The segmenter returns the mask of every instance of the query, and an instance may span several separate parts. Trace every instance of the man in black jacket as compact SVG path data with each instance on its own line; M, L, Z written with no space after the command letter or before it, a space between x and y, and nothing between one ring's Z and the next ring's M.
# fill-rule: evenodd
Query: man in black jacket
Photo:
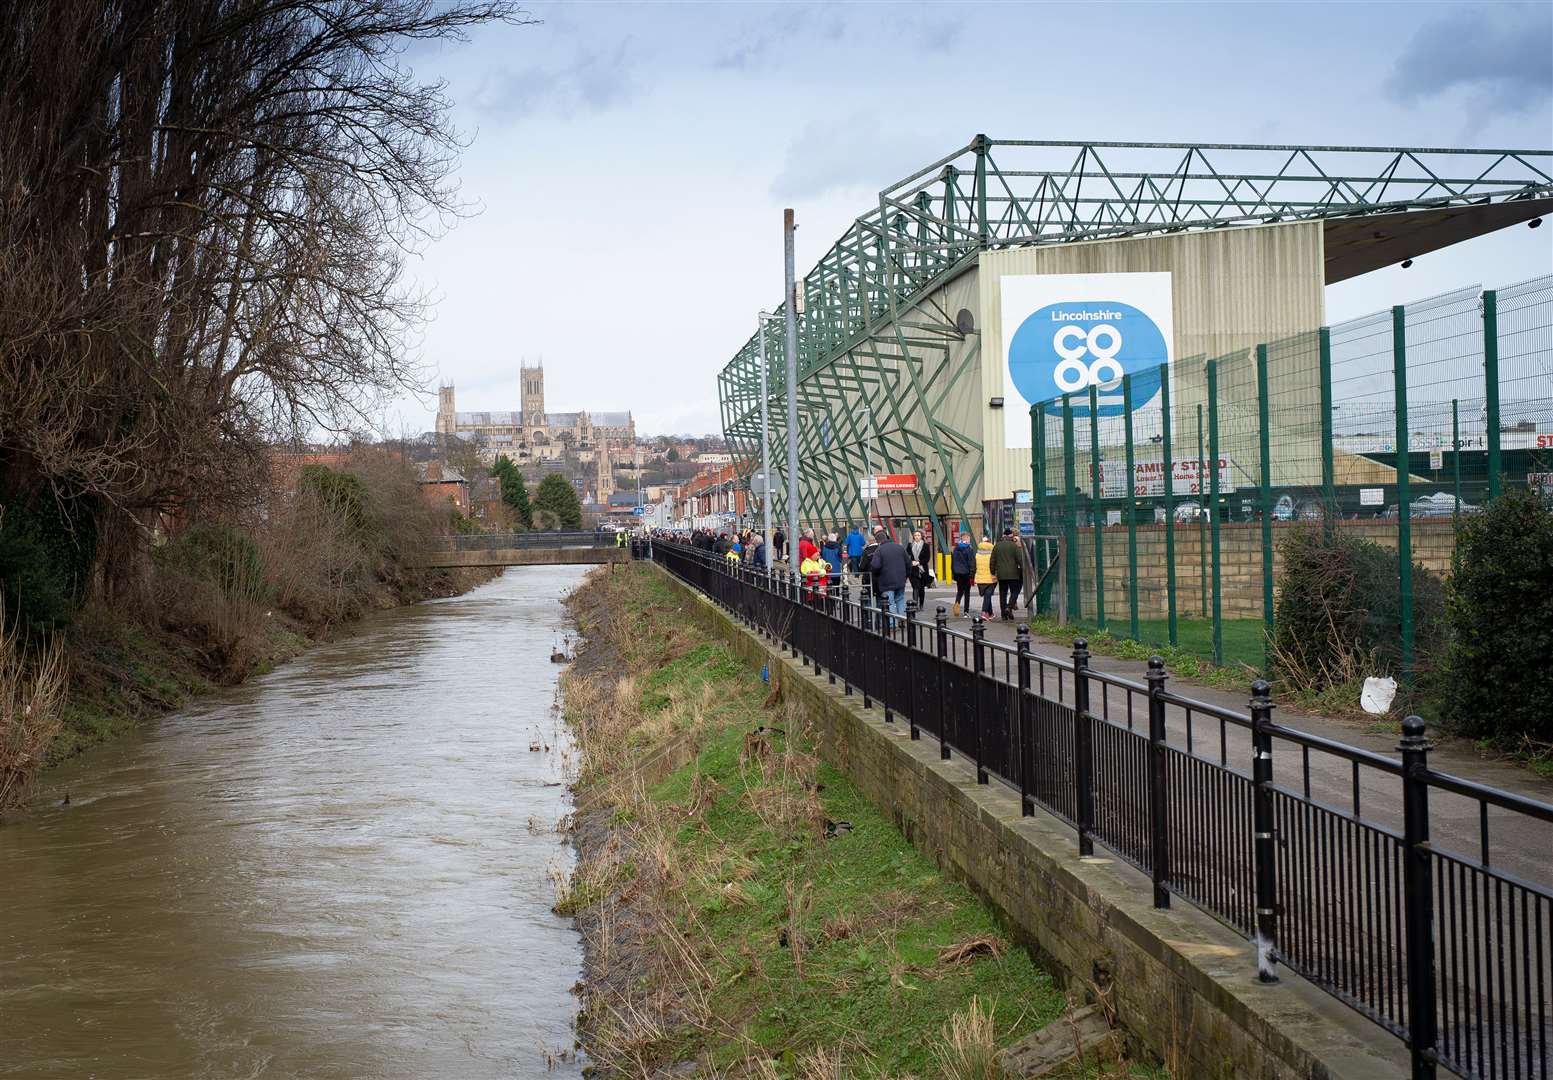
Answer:
M898 616L905 616L905 591L911 564L910 555L904 546L890 538L882 527L875 531L877 546L868 564L872 574L874 587L880 599L880 608Z

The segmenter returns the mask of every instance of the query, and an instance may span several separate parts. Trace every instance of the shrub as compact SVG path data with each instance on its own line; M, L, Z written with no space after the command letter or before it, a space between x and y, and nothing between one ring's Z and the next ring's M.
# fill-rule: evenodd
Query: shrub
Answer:
M186 636L204 653L211 670L219 677L234 682L243 679L264 655L267 633L267 604L271 593L258 547L249 535L228 524L202 524L194 526L156 552L159 609L163 625Z
M560 474L550 473L543 478L532 501L535 528L539 527L538 512L544 511L559 523L557 527L563 529L577 529L581 527L581 506L575 487Z
M37 770L45 763L48 750L60 728L66 681L66 662L58 639L30 648L17 631L7 629L5 601L0 597L0 812L22 801Z
M1438 691L1445 722L1464 735L1489 738L1502 745L1521 748L1528 741L1553 742L1553 683L1546 668L1553 653L1553 504L1528 488L1505 492L1480 513L1465 519L1457 539L1447 613L1453 636L1440 675Z
M1398 670L1401 663L1400 604L1397 551L1352 536L1325 524L1298 527L1280 543L1283 560L1272 647L1273 667L1279 677L1296 689L1322 690L1347 683L1363 676ZM1440 578L1415 563L1413 570L1415 653L1417 667L1426 667L1440 651L1444 628L1444 591Z
M0 600L11 621L0 625L0 630L19 627L30 638L68 625L80 601L95 552L94 520L83 501L61 501L48 493L27 501L15 500L0 505Z

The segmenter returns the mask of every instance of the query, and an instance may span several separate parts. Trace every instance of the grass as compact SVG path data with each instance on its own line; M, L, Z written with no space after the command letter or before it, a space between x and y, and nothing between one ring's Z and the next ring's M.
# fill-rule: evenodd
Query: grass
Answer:
M1156 655L1161 656L1170 675L1223 690L1245 691L1261 672L1261 622L1257 620L1236 620L1235 635L1225 637L1226 660L1231 658L1230 645L1232 639L1241 653L1247 655L1242 639L1254 630L1256 637L1256 662L1233 660L1226 666L1218 666L1195 649L1150 642L1151 634L1147 628L1157 626L1164 632L1166 624L1140 621L1140 634L1146 640L1140 641L1118 635L1111 627L1127 630L1126 624L1109 623L1105 632L1082 623L1063 626L1050 616L1038 616L1027 623L1034 635L1069 642L1079 633L1086 635L1091 653L1141 661ZM1212 633L1208 623L1181 619L1178 623L1178 640L1189 643ZM1169 635L1161 632L1160 640Z
M781 703L758 674L685 618L682 601L650 569L633 568L591 577L573 608L592 644L566 678L567 712L582 751L578 804L609 825L607 840L586 843L575 876L557 892L562 909L580 912L591 959L615 970L590 970L582 1023L590 1055L604 1068L635 1076L693 1059L712 1076L989 1077L989 1054L1062 1015L1066 998L981 901L923 857L849 779L817 757L800 717ZM685 764L651 785L633 782L632 764L673 740L689 738L698 746ZM589 653L600 639L620 655L589 670Z

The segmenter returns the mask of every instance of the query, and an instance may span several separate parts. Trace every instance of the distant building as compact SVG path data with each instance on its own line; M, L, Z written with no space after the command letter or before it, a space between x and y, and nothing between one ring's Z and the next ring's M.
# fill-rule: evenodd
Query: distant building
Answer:
M544 374L542 366L524 366L520 366L520 410L515 412L456 412L453 385L440 388L436 430L439 436L478 436L492 454L504 453L517 463L526 463L559 460L566 452L628 447L635 443L636 429L631 412L579 412L547 413L544 406Z
M443 509L450 505L466 516L470 513L469 483L458 469L439 461L416 464L417 477L423 497L434 506Z

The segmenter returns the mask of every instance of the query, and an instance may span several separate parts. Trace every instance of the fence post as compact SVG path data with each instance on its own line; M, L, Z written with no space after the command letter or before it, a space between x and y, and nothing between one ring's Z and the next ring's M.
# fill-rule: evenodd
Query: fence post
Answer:
M979 677L974 680L971 696L975 729L974 747L977 784L984 784L990 781L985 767L984 720L981 709L982 697L982 682ZM985 668L985 622L979 619L972 626L973 652L973 671L978 676L983 675Z
M1174 647L1178 642L1177 605L1177 572L1175 550L1172 433L1170 391L1170 371L1167 364L1160 366L1161 391L1162 451L1163 455L1162 464L1167 584L1168 641Z
M842 687L845 696L850 696L853 691L851 680L851 661L850 638L851 620L850 609L850 587L844 578L840 586L841 596L841 614L842 630L838 661L842 669Z
M1338 513L1335 486L1335 470L1333 440L1333 409L1330 328L1323 326L1318 331L1318 344L1321 441L1321 462L1324 511L1323 518L1330 528Z
M1031 742L1026 722L1028 710L1028 694L1031 684L1030 655L1030 633L1027 625L1022 623L1016 627L1017 674L1016 679L1017 689L1013 720L1018 764L1021 816L1032 816L1033 809L1029 796L1029 757L1031 750Z
M1125 510L1127 517L1129 573L1129 625L1130 637L1134 640L1139 640L1139 599L1136 520L1136 492L1131 377L1130 373L1124 375L1122 380L1125 441L1125 478L1126 495Z
M1104 514L1102 503L1101 468L1098 427L1098 385L1093 383L1089 387L1090 407L1089 419L1091 431L1092 513L1093 540L1095 563L1095 587L1096 627L1102 632L1106 629L1103 540Z
M1223 665L1221 574L1221 515L1218 466L1219 456L1217 382L1217 364L1215 359L1207 362L1207 380L1209 439L1208 455L1210 504L1209 528L1212 546L1212 658L1215 665Z
M1162 657L1154 656L1149 659L1146 676L1149 696L1148 782L1151 871L1153 886L1153 906L1159 910L1170 907L1167 883L1169 876L1168 814L1166 755L1167 738L1165 692L1166 674Z
M947 620L948 616L946 604L938 604L935 619L936 655L938 662L939 730L941 760L948 760L951 755L947 740L948 714L944 682L947 663Z
M1067 588L1067 620L1077 621L1081 616L1079 575L1076 568L1077 550L1077 492L1073 418L1071 396L1063 394L1064 477L1066 490L1066 518L1064 531L1067 537L1066 549L1063 555L1064 574Z
M1484 348L1486 444L1487 448L1488 490L1490 500L1498 496L1501 490L1501 455L1497 315L1497 290L1486 290L1483 295Z
M1266 641L1271 644L1274 628L1274 600L1271 454L1270 449L1268 351L1267 344L1258 344L1256 352L1256 365L1259 411L1259 446L1262 513L1261 531L1263 606Z
M906 628L907 662L907 678L912 692L909 699L912 703L911 714L908 718L910 740L919 740L920 733L917 720L918 709L915 691L914 669L917 665L918 639L918 629L917 618L920 612L914 601L908 601L907 608L908 619Z
M1272 738L1267 726L1271 723L1270 683L1259 679L1252 684L1250 704L1253 748L1253 806L1256 936L1255 940L1259 982L1278 982L1274 954L1277 940L1276 903L1277 893L1273 795Z
M1460 523L1461 489L1459 410L1459 399L1453 398L1451 403L1452 409L1452 447L1454 503L1453 508L1453 533L1459 533Z
M1087 675L1090 655L1085 638L1077 638L1074 643L1072 656L1074 676L1074 735L1073 744L1076 808L1080 857L1093 855L1093 779L1092 738L1089 713L1089 689Z
M1396 469L1398 493L1398 559L1402 662L1400 672L1404 681L1411 683L1414 663L1413 591L1410 516L1410 464L1407 407L1406 351L1405 336L1405 308L1401 305L1395 305L1392 319L1396 429Z
M1208 550L1207 523L1208 515L1201 512L1197 515L1200 564L1200 599L1199 614L1205 618L1209 613L1207 554ZM1204 445L1204 422L1203 407L1200 403L1196 406L1197 448L1197 470L1196 495L1200 512L1207 501L1204 472L1206 453Z
M1409 1046L1414 1080L1434 1080L1436 1074L1435 1051L1436 1029L1436 990L1433 944L1433 904L1427 773L1430 744L1425 735L1423 719L1413 714L1402 721L1402 737L1399 746L1402 756L1404 831L1404 899L1406 923Z

